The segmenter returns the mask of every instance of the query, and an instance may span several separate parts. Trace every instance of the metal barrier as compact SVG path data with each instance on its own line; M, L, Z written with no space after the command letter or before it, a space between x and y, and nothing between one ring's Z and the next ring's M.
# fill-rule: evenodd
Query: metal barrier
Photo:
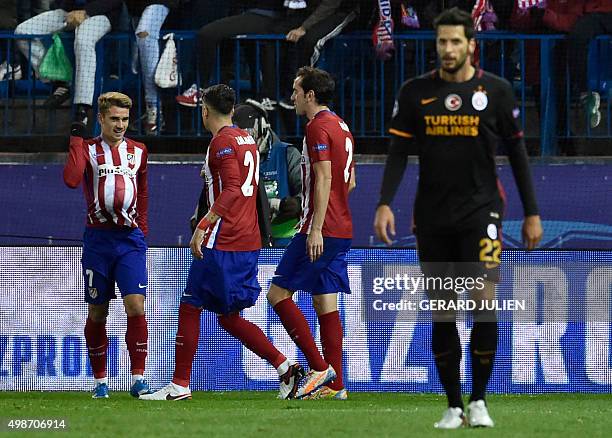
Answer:
M602 122L597 129L591 129L568 89L572 63L565 63L564 71L558 71L555 50L564 40L563 35L535 35L506 32L491 32L479 34L480 65L485 69L506 78L512 83L521 107L522 124L527 137L539 138L543 157L557 153L557 138L612 138L610 97L612 93L612 36L598 37L591 45L589 76L590 86L602 94ZM356 137L385 137L395 94L404 80L436 67L434 34L431 30L395 35L396 50L391 60L383 62L373 56L369 34L361 33L341 35L328 42L317 64L332 72L337 79L337 96L335 108L347 121ZM43 109L39 101L52 93L50 85L36 79L28 62L24 79L0 81L0 136L61 134L65 131L72 115L68 107L56 111ZM262 52L264 47L273 47L275 78L283 77L287 83L286 63L291 57L285 55L284 35L241 35L228 42L232 50L224 50L222 63L221 50L217 48L217 60L212 82L225 81L236 89L239 101L252 97L262 97ZM121 90L135 98L135 114L143 114L145 108L140 73L134 73L131 68L132 52L135 45L132 33L113 33L104 37L97 45L96 94L110 90ZM180 73L183 79L181 89L161 90L157 108L164 109L165 129L156 135L180 137L204 135L199 111L178 107L174 98L193 83L202 85L197 70L195 51L195 33L191 31L175 32ZM298 137L302 135L302 123L292 111L280 110L272 112L273 126L282 137ZM18 37L11 33L0 32L0 47L4 47L9 62L14 54L13 43ZM539 76L528 78L528 70L533 70L528 51L539 52ZM275 81L273 97L277 101L290 94L290 89L281 89L281 81ZM73 34L61 34L66 49L72 59ZM132 135L143 134L142 123L135 117ZM19 40L40 37L19 35ZM39 36L50 43L51 35ZM230 63L225 59L228 54L234 58ZM563 120L559 130L557 120Z

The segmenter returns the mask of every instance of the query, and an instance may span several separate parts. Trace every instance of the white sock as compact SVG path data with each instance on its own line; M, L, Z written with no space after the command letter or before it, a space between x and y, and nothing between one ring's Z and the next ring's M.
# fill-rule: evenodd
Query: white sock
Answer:
M279 377L283 375L288 371L291 364L287 358L282 364L281 363L277 369L277 370Z
M144 379L143 375L135 374L133 374L132 377L132 385L136 383L137 381L142 380Z
M95 378L95 381L96 385L99 384L107 384L108 386L108 378L106 377L102 378Z
M173 382L170 383L180 392L184 392L189 390L189 388L188 386L186 387L179 385Z

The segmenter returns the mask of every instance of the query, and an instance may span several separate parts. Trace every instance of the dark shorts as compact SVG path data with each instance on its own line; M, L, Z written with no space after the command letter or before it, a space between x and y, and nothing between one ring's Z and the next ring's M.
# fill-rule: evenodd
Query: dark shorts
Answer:
M85 302L92 304L103 304L116 297L115 288L116 283L123 297L130 294L139 294L146 295L147 281L146 254L147 247L142 231L138 228L126 228L122 230L112 230L87 228L84 234L83 241L82 267L85 284Z
M292 291L301 290L314 295L343 292L350 293L347 265L347 256L351 246L352 240L339 238L323 237L323 253L319 259L312 263L308 257L306 245L307 235L299 233L295 235L286 249L275 272L272 283L282 288Z
M187 284L180 302L205 309L218 314L226 314L240 311L254 305L259 296L261 289L257 279L259 250L253 251L224 251L213 249L203 248L203 259L193 259L188 276Z
M462 226L451 232L431 230L417 231L417 247L421 267L425 276L450 276L481 277L488 281L499 283L499 270L502 245L502 213L501 208L489 208L482 210L464 222Z

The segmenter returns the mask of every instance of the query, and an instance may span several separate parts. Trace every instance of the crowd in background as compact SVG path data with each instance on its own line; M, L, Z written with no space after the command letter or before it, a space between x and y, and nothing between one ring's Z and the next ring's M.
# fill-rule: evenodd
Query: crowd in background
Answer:
M176 94L176 102L185 107L198 108L201 89L213 81L217 46L226 44L229 38L242 34L285 34L278 63L275 44L267 44L262 48L260 70L261 85L249 102L268 111L293 108L290 101L292 72L301 65L316 65L324 45L338 34L357 31L371 32L374 52L379 59L391 60L395 51L394 34L430 29L434 18L442 9L457 6L472 13L475 27L480 31L509 30L523 32L568 34L568 39L558 46L557 67L562 71L568 59L572 66L570 94L586 107L593 128L601 121L599 93L589 88L587 77L588 43L597 35L612 33L612 0L261 0L214 1L210 0L0 0L0 30L14 30L16 35L49 34L74 31L74 79L70 81L53 81L52 91L42 106L53 110L72 100L75 120L86 123L92 118L92 106L95 98L96 42L110 32L131 32L135 43L133 71L141 76L143 99L146 104L142 117L146 134L160 133L164 126L164 118L154 77L160 56L160 33L166 29L197 31L192 52L196 56L183 56L178 60L183 74L181 88ZM49 43L36 39L0 39L0 81L38 78ZM539 84L538 43L527 46L526 80L537 90ZM232 65L223 58L222 66Z

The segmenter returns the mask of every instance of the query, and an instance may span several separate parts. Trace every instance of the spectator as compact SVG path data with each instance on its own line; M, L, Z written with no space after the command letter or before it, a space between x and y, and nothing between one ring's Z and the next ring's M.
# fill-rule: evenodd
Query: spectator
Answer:
M217 45L223 40L241 34L254 34L281 33L286 34L286 40L296 44L297 55L294 62L287 68L314 64L318 59L321 49L327 40L341 32L358 13L354 10L356 2L351 0L319 0L311 2L292 0L251 0L246 12L215 21L203 27L198 31L197 40L199 63L200 83L206 85L210 79L213 69ZM264 82L260 102L264 109L274 109L277 102L273 99L276 82L274 48L269 46L265 50L262 71ZM195 84L182 95L177 97L177 102L184 106L193 107L197 106L200 91ZM283 72L281 79L284 84L281 89L284 94L290 91L286 81L294 75ZM284 106L291 108L291 104L286 102Z
M154 82L155 69L159 60L159 38L161 28L171 9L178 5L178 0L125 0L129 12L134 22L135 32L145 93L146 111L144 130L146 134L153 134L159 132L163 126L163 117L160 106L158 112L158 91Z
M16 10L18 23L21 23L35 16L47 11L51 9L52 0L19 0L17 3L17 8Z
M593 129L598 126L601 120L599 92L590 89L587 79L587 62L588 46L592 38L598 35L612 32L612 2L603 0L549 0L528 8L518 7L521 3L517 0L512 17L513 28L520 31L553 32L568 32L567 44L559 44L555 53L556 71L562 73L557 75L556 88L560 97L557 111L559 118L559 130L568 129L565 106L569 99L565 94L565 74L567 61L571 60L570 69L571 95L577 97L587 113L590 125ZM526 80L539 88L539 61L539 47L527 44ZM536 92L536 98L540 94Z
M75 30L74 50L76 61L76 70L74 88L74 102L76 106L75 121L86 124L91 116L91 110L94 96L96 64L95 44L111 30L111 23L117 18L122 6L122 0L86 0L84 6L76 6L76 0L64 0L59 2L60 8L37 15L18 25L14 34L48 34L71 29ZM17 40L17 46L26 57L30 56L30 61L36 75L45 54L45 47L39 39L31 40ZM70 89L68 83L54 83L54 93L45 101L44 106L48 108L57 108L70 98Z
M287 143L281 141L270 125L267 112L256 106L248 104L236 105L233 119L234 123L239 127L248 131L257 142L260 155L260 161L259 165L260 175L259 184L264 186L269 205L272 237L275 246L286 246L297 231L295 227L300 216L301 210L301 191L302 187L301 170L301 154L299 150Z
M21 67L19 65L15 57L14 53L5 53L7 46L6 42L0 39L0 59L2 62L0 65L0 81L9 80L16 80L21 79L22 75ZM0 0L0 31L7 30L14 30L17 24L16 13L16 0Z
M583 8L583 15L576 20L568 35L568 59L572 60L573 70L570 76L572 92L579 97L584 104L592 128L596 127L601 123L600 96L597 90L590 90L587 78L587 58L589 43L595 36L606 34L612 34L612 0L585 0Z

